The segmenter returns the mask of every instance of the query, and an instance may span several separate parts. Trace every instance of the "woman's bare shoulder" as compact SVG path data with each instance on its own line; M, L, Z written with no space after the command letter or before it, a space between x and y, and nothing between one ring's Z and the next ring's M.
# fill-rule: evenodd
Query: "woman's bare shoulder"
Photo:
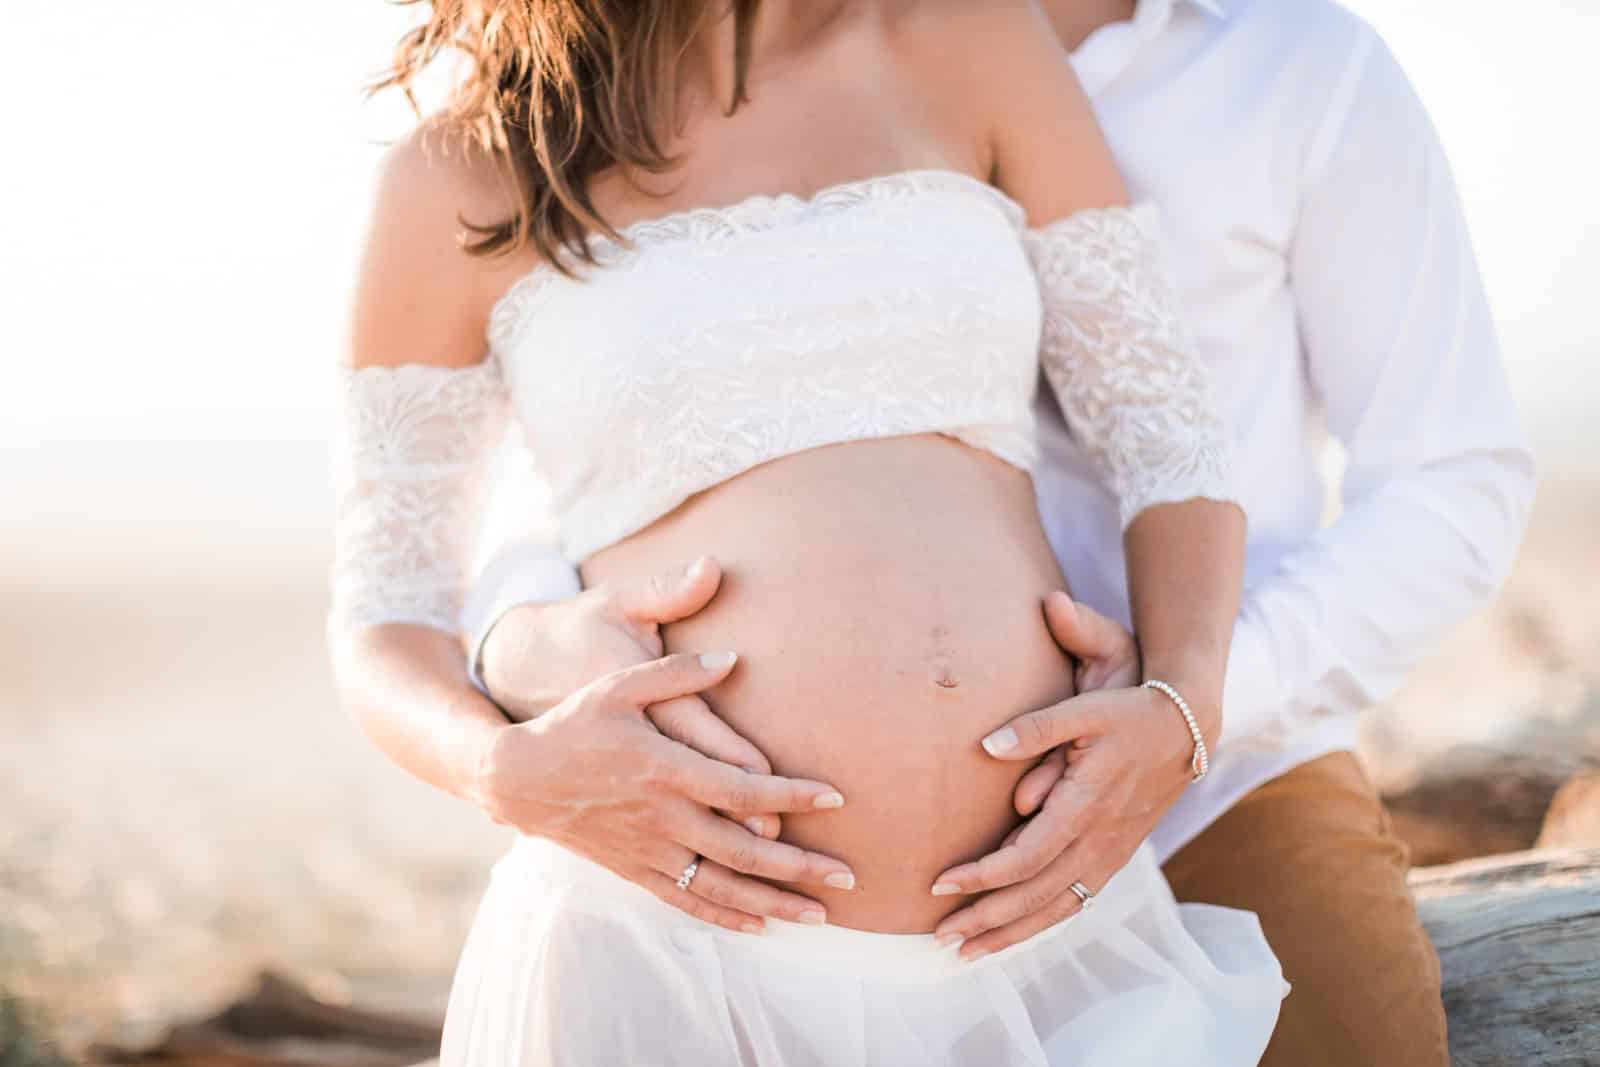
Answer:
M1059 107L1063 84L1071 80L1069 60L1045 12L1035 0L932 0L907 6L899 15L894 36L902 62L940 108L986 143L990 157L1004 130L1018 125L1019 116Z
M504 213L514 206L513 194L499 163L469 132L442 112L423 118L408 134L385 149L379 168L379 190L398 194L404 202L426 209L431 207L468 216Z
M416 362L443 365L469 365L485 358L484 329L492 302L519 269L505 257L472 256L463 246L470 235L462 220L483 224L504 220L514 208L514 191L493 158L442 117L430 117L384 151L374 180L354 292L350 358L357 365L387 365Z
M1087 97L1046 12L1036 0L940 0L907 15L907 27L917 26L916 54L925 81L934 87L946 107L963 113L965 125L982 137L991 166L990 179L1024 206L1032 223L1037 226L1084 207L1122 202L1126 194Z

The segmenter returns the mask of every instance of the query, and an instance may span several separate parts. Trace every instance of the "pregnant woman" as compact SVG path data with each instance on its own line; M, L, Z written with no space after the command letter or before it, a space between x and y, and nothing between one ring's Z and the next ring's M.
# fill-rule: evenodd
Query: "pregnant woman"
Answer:
M723 587L708 610L663 628L664 659L610 676L525 726L498 729L481 756L491 780L541 759L540 734L604 704L619 730L661 729L653 758L608 773L668 781L702 755L671 727L673 699L701 691L719 718L765 753L778 777L725 768L728 788L702 800L723 810L785 812L778 842L687 803L676 816L705 844L596 863L557 819L521 837L497 867L455 976L442 1059L446 1067L564 1064L1253 1064L1267 1043L1284 984L1251 914L1176 905L1147 849L1104 885L1074 884L1085 910L1009 949L970 961L930 932L966 898L934 883L938 874L1024 833L1010 799L1027 765L989 760L970 739L1073 692L1072 667L1052 642L1039 605L1064 583L1034 510L1032 404L1041 366L1075 430L1093 449L1123 509L1134 611L1148 680L1203 774L1238 596L1244 521L1230 497L1221 431L1163 289L1155 217L1128 196L1071 70L1038 10L1026 2L570 0L437 5L396 63L402 85L441 46L464 46L473 61L451 102L390 159L356 296L352 367L342 373L345 432L332 624L336 640L462 674L456 624L490 453L513 424L550 491L564 549L589 583L635 582L708 550L722 566ZM668 904L733 872L776 873L770 891L799 909L753 933L720 928ZM417 741L380 736L392 754Z

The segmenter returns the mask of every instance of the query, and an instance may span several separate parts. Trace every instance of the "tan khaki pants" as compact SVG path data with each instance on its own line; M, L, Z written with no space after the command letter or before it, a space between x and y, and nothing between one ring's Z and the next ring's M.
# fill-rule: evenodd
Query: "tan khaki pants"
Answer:
M1409 855L1394 835L1378 797L1352 753L1335 753L1307 763L1251 792L1168 862L1164 869L1178 899L1255 911L1293 989L1284 1002L1280 1021L1262 1064L1269 1067L1449 1067L1438 958L1420 924L1406 882Z

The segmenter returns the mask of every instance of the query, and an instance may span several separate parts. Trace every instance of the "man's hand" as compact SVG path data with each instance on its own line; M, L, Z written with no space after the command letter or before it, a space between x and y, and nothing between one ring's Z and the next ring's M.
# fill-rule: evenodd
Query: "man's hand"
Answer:
M739 816L767 812L810 812L842 807L844 797L824 783L752 773L706 756L658 732L646 717L646 707L690 696L721 681L734 667L733 653L703 655L677 654L612 673L576 692L536 719L501 729L483 759L477 789L480 806L496 820L527 834L548 838L604 866L693 916L736 930L759 932L765 914L810 924L826 921L820 903L749 876L851 889L855 880L849 868L835 859L761 837L711 809ZM695 857L703 857L689 889L679 889L674 881Z
M483 678L493 700L517 723L548 714L597 679L656 659L664 654L659 625L691 616L709 604L720 586L721 570L714 560L704 557L683 568L628 587L596 586L564 602L518 605L495 622L483 645ZM646 726L704 756L755 775L770 776L772 768L762 752L718 717L695 691L660 699L645 708ZM704 863L694 882L695 889L716 894L723 904L718 921L725 925L762 915L789 918L821 913L820 903L792 894L773 895L772 887L748 877L712 870ZM753 835L772 841L780 835L779 808L720 808L718 814L735 820ZM671 901L693 912L699 898L681 892ZM590 856L587 850L568 841L569 847Z
M1128 631L1059 592L1045 598L1046 621L1057 643L1077 660L1078 695L1052 707L1024 714L983 739L984 748L993 758L1011 760L1044 759L1019 782L1014 799L1019 814L1032 817L1009 835L995 853L945 872L936 880L934 893L986 893L979 900L947 917L935 932L942 941L962 940L961 956L971 960L1014 944L1075 913L1082 905L1068 886L1078 880L1097 893L1130 858L1188 784L1192 743L1180 717L1165 696L1136 686L1140 670L1138 650Z
M716 560L704 556L680 570L664 572L644 582L626 586L595 586L566 601L522 604L512 608L493 623L482 649L482 677L491 697L514 722L526 721L549 710L580 688L612 672L656 659L664 654L659 625L686 618L705 608L720 587L721 572ZM758 774L771 774L772 767L762 752L721 720L697 694L655 704L646 711L660 732L710 757ZM776 814L758 813L744 816L753 832L775 840L782 828Z
M721 570L714 560L702 557L681 570L661 574L645 582L623 587L600 585L569 599L550 603L527 603L512 608L493 622L481 651L482 678L493 700L520 722L542 713L601 676L663 655L660 625L696 614L712 600L720 586Z

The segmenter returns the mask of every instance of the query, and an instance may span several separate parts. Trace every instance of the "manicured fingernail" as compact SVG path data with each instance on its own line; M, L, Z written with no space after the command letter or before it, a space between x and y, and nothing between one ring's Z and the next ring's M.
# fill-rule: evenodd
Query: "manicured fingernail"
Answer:
M970 953L964 953L963 958L968 962L974 962L988 955L988 951L980 948L972 950Z
M960 888L958 884L947 882L941 882L934 885L931 891L933 896L944 896L956 894L960 892Z
M953 932L949 932L936 937L936 943L939 948L949 948L960 945L965 939L961 934Z
M759 817L749 817L744 822L744 826L751 832L759 836L763 834L764 829L764 825Z
M820 909L808 909L801 912L798 918L798 922L809 925L823 925L826 921L826 913Z
M700 666L711 671L731 666L736 662L737 654L733 652L702 653L699 657Z
M1010 751L1018 746L1018 737L1014 729L1006 727L984 738L982 745L989 754L997 756Z
M754 934L760 934L765 932L765 923L758 919L756 920L747 920L741 924L741 928L744 932Z
M844 799L839 792L829 792L817 796L813 802L813 807L817 809L833 809L843 807Z
M690 578L696 577L704 571L707 565L708 561L707 557L702 556L691 562L686 569L686 576Z
M836 872L826 876L823 883L835 889L848 890L854 889L855 884L854 875L846 872Z

